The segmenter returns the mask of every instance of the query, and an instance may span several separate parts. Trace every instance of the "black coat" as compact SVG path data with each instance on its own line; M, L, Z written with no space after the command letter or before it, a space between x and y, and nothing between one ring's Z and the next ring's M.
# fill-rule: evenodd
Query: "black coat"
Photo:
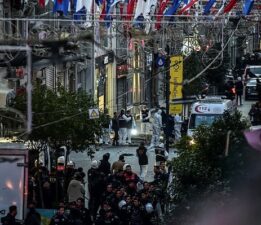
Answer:
M244 88L243 83L242 81L237 81L235 85L236 93L238 95L242 95L243 93L243 86Z
M27 225L41 225L41 217L39 213L34 209L30 209L30 210L27 214L26 218L24 222Z
M69 222L68 218L64 215L60 215L56 214L51 220L50 224L48 225L70 225Z
M8 212L7 216L6 216L2 218L1 219L1 223L4 225L18 225L20 224L16 222L15 217L14 217L9 213Z
M148 161L147 150L145 147L139 147L136 151L137 156L139 161L139 165L148 165Z
M107 153L103 155L103 159L99 162L101 162L99 168L100 172L104 173L103 174L107 176L109 173L110 175L111 170L111 166L108 160L109 160L110 154Z

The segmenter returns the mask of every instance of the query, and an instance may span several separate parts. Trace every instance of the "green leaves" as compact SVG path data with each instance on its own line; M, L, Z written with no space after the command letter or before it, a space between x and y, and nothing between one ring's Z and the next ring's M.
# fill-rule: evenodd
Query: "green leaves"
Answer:
M173 187L175 191L177 200L183 200L189 198L196 193L198 195L202 194L209 191L224 190L221 188L226 188L228 191L227 185L228 181L236 176L242 175L247 162L247 157L244 156L248 153L243 147L244 143L243 132L248 126L248 122L243 118L240 112L237 111L232 115L225 111L223 116L211 126L201 126L197 128L194 134L193 139L194 144L191 144L191 138L187 137L183 137L176 145L178 153L178 157L173 159L172 163L174 176ZM229 156L225 157L225 150L228 131L231 131L230 136L230 143L228 155Z
M67 147L68 150L78 151L82 151L86 149L91 145L95 144L96 135L100 135L101 131L101 124L104 117L101 112L101 119L89 119L89 114L88 110L96 106L90 95L83 91L77 92L69 92L63 87L58 88L57 92L50 90L43 86L38 85L33 91L32 103L33 117L33 130L26 140L33 142L42 142L47 143L51 148L56 149L63 145ZM26 111L26 100L25 96L17 96L14 107L24 112Z

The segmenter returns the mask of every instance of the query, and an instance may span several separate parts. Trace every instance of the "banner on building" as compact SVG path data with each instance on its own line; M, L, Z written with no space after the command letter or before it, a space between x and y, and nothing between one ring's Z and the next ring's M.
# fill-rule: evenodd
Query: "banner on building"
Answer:
M182 98L182 87L181 83L183 82L183 56L174 56L170 58L170 77L171 75L170 84L170 101L173 101L174 99L178 99ZM182 104L170 104L170 108L169 113L172 114L178 114L182 113Z

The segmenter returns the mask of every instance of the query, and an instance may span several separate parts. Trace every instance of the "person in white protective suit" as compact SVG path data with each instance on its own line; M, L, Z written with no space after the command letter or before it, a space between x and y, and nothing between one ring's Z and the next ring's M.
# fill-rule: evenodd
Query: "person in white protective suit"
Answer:
M118 119L119 123L119 144L122 145L126 145L127 133L128 122L131 120L131 117L127 117L124 110L121 110L121 114L120 112Z
M181 126L182 122L181 117L180 115L176 114L174 118L175 125L174 126L175 137L175 141L178 141L181 137Z
M163 110L159 109L158 110L154 115L154 120L152 126L153 131L150 147L151 148L155 146L158 146L160 143L160 136L162 125L162 118L161 113L162 115L162 111Z

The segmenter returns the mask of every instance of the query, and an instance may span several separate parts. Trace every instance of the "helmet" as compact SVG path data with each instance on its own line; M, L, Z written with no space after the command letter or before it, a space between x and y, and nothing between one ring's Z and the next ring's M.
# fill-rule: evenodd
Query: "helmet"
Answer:
M151 213L155 210L154 209L151 203L147 203L145 206L146 211L147 213Z
M65 162L65 157L64 156L60 156L59 158L58 156L57 163L60 164L64 164Z
M124 172L129 165L130 167L130 164L125 164L123 167Z
M125 200L121 200L118 204L119 209L121 209L125 204L126 206L126 201Z
M159 145L160 148L164 148L164 143L162 143L160 144Z
M97 160L93 160L91 163L91 168L96 169L98 169L99 165L99 162Z
M67 164L67 166L74 166L74 162L73 161L69 161Z

